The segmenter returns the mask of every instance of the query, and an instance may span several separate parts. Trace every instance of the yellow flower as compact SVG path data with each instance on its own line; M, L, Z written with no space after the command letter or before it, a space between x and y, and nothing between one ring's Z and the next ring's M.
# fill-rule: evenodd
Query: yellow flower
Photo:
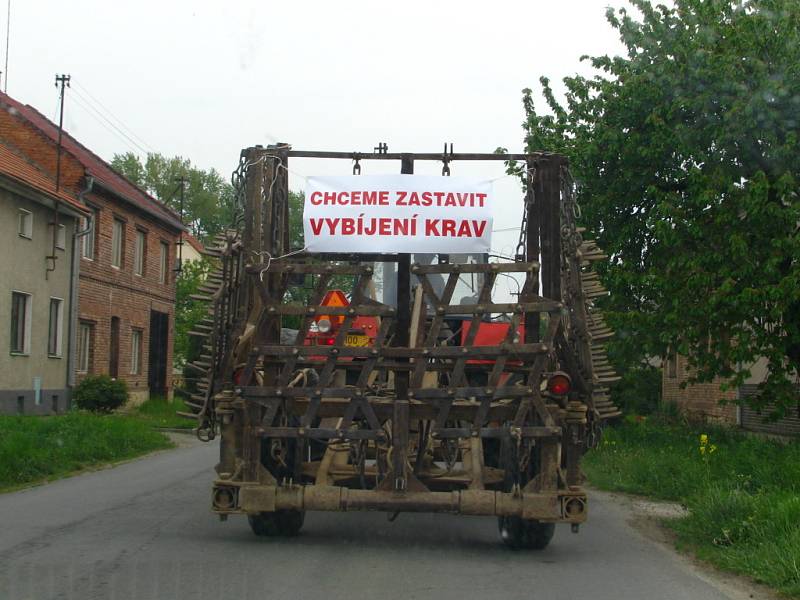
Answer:
M712 444L709 449L710 454L711 453L715 452L717 448L716 445L714 445Z
M708 437L707 434L701 434L700 437L700 441L701 445L706 445L708 441Z
M703 445L702 444L699 448L699 450L701 454L705 454L706 447Z

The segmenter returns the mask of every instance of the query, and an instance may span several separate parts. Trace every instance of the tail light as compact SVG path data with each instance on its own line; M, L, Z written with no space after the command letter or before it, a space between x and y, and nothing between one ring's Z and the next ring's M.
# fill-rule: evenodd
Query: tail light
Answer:
M571 388L571 380L567 374L559 372L554 374L548 379L547 388L550 393L554 395L561 396L568 394Z
M333 336L327 337L319 336L321 337L317 337L317 344L320 345L324 345L331 346L335 344L335 337Z

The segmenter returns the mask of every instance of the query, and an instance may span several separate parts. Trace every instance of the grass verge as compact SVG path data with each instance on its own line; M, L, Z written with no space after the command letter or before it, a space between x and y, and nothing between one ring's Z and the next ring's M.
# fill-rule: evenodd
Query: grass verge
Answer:
M699 557L723 569L748 576L789 596L800 598L800 442L785 443L747 435L728 428L707 425L700 427L649 419L642 422L628 422L606 431L602 444L586 455L583 465L590 482L601 489L626 492L682 502L690 511L687 517L666 522L677 533L679 546L691 550Z
M172 442L146 422L135 417L123 415L100 415L75 411L59 416L0 416L0 489L5 491L40 481L56 478L90 467L127 459L155 450L173 447Z
M197 426L197 421L183 417L176 414L177 411L192 412L180 398L176 398L171 402L162 397L152 397L131 411L131 415L154 427L181 429L185 429L189 430Z

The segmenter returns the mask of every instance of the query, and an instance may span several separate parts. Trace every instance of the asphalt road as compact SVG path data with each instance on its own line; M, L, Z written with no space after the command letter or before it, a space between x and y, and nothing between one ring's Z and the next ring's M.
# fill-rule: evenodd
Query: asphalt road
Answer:
M210 484L217 448L212 444L180 448L104 470L13 493L0 495L0 599L205 599L296 598L408 600L434 598L438 600L471 598L625 600L715 600L750 597L748 593L715 584L667 548L646 538L628 523L630 514L609 495L593 494L590 519L577 535L560 525L549 548L540 552L513 552L500 543L494 518L402 514L393 524L381 513L308 514L302 535L291 539L268 539L252 536L244 517L221 522L209 512Z

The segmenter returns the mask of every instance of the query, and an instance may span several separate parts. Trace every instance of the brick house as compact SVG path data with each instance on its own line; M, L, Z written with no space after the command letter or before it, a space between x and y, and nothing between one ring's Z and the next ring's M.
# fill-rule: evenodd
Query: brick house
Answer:
M82 220L81 229L91 229L81 238L76 311L71 315L76 337L72 384L89 374L105 373L127 381L134 404L145 400L151 393L170 396L172 392L172 355L174 319L176 247L183 227L177 214L130 182L65 131L62 144L61 179L64 188L80 195L92 216ZM55 174L57 127L36 109L18 102L4 94L0 94L0 138L19 149L27 158L51 175Z
M739 388L732 388L725 391L720 389L725 379L715 378L713 382L681 386L689 377L688 359L684 356L675 354L666 360L662 370L662 401L675 403L683 414L739 426L746 430L782 435L800 435L800 392L797 405L791 408L785 417L777 421L764 420L772 408L769 404L760 412L749 407L744 400L749 396L756 394L760 382L764 381L768 373L765 360L761 360L752 365L750 377Z

